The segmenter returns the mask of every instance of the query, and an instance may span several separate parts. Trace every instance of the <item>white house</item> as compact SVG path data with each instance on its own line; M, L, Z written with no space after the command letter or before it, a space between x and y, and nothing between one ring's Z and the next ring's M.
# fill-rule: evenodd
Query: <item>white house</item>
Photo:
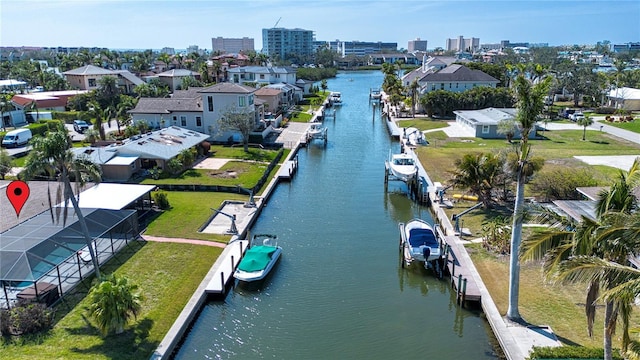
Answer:
M289 67L273 67L269 66L265 67L261 66L245 66L243 67L228 68L227 73L229 82L238 84L255 83L263 85L281 83L295 84L297 80L296 73L296 69Z
M608 102L609 106L619 109L631 110L632 111L636 110L640 110L640 89L631 88L627 87L620 87L622 88L611 89L607 96L609 100Z
M220 83L209 87L201 88L192 88L182 91L176 91L170 99L160 98L141 98L135 108L129 111L132 116L134 124L143 120L153 128L164 128L168 126L177 126L202 133L208 134L211 141L224 142L230 139L238 142L242 140L241 135L233 131L219 132L218 120L226 113L239 111L252 113L255 119L257 128L263 114L263 101L258 101L255 97L256 89L248 86L230 83Z
M181 88L183 80L188 77L192 77L198 80L200 79L200 73L185 69L172 69L158 74L157 78L162 82L168 85L171 92L173 92Z

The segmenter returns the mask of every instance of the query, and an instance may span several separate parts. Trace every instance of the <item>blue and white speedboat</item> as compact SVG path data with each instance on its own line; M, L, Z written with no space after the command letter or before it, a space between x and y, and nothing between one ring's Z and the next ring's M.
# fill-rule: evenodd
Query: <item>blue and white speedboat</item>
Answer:
M276 235L254 235L252 242L252 246L247 250L234 273L233 277L242 282L253 282L263 280L273 268L277 262L282 252L282 248L275 243ZM259 238L263 238L262 244L257 245L253 245Z
M399 223L402 249L405 264L408 265L416 261L423 264L425 268L433 267L439 273L439 266L438 261L443 257L443 246L432 226L423 220L417 218L405 223Z

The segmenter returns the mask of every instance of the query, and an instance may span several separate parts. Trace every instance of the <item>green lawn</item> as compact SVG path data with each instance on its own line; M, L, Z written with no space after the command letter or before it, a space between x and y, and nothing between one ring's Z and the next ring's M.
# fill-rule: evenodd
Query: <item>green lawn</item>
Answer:
M195 290L220 254L222 249L215 247L170 243L155 243L149 242L132 254L119 253L119 258L123 263L113 261L102 267L104 274L114 272L127 276L133 283L137 284L144 298L142 310L136 321L127 326L123 334L102 337L87 315L88 304L84 294L66 297L64 302L55 308L57 321L53 329L44 334L14 340L3 338L0 342L0 358L13 360L30 359L148 359L165 335Z
M561 341L567 344L574 343L585 346L602 347L602 309L598 309L593 338L587 336L583 303L585 299L584 286L557 286L544 282L539 264L523 264L521 268L519 309L524 319L533 324L550 325ZM546 161L543 171L553 167L586 167L601 184L605 185L619 172L615 168L604 166L591 166L573 158L577 155L634 155L640 153L640 145L622 140L607 134L595 131L587 131L587 141L582 141L582 130L563 130L540 132L546 140L532 140L532 156L543 156ZM418 155L432 181L438 181L444 184L448 183L455 160L470 152L492 152L511 147L505 140L496 140L448 138L443 132L434 132L429 134L430 146L417 148ZM466 246L481 276L500 312L505 315L508 306L509 256L489 253L477 245ZM482 223L497 216L511 216L512 208L497 208L489 211L480 208L470 212L461 219L463 227L469 228L473 234L469 238L482 237ZM459 201L453 209L446 210L449 216L462 211L472 206L475 202ZM640 315L637 311L632 320L632 327L640 327ZM447 194L463 193L465 189L450 189ZM614 341L614 346L621 346L618 332ZM525 227L523 236L533 230ZM533 195L526 190L526 196Z
M198 229L205 224L213 213L212 208L218 208L224 200L232 200L249 201L248 196L239 194L230 193L208 192L183 192L174 191L167 192L169 201L172 208L163 212L155 219L148 226L145 234L156 236L197 239L217 241L226 243L230 240L230 236L226 235L199 233Z
M278 150L272 150L253 148L249 148L249 152L244 152L243 146L234 146L232 147L226 146L215 145L210 147L210 156L217 158L232 159L259 161L270 162L275 159L278 153ZM286 156L290 150L286 150L284 156Z
M418 129L422 131L435 129L444 128L448 126L448 121L431 119L432 118L414 118L407 120L403 120L397 121L397 126L405 128L413 127Z
M638 133L640 133L640 118L636 117L634 121L628 122L604 122L608 125L610 125L619 128Z
M185 185L202 185L241 186L245 188L251 188L256 185L268 167L268 163L260 162L252 162L230 161L217 170L203 169L192 169L186 170L177 176L173 177L157 179L147 178L142 181L142 184L154 184L158 185L162 184Z

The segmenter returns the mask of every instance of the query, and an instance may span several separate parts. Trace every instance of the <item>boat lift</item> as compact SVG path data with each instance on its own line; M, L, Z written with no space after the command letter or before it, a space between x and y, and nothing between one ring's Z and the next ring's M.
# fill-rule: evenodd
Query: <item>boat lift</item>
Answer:
M244 205L244 207L256 207L256 204L254 200L254 195L253 190L249 189L247 189L241 186L237 186L239 190L241 190L249 194L249 202Z
M470 212L483 205L482 202L480 202L465 210L458 214L454 214L452 215L452 219L454 222L454 231L458 234L462 234L461 231L459 219L465 214Z
M238 234L238 230L236 224L236 216L235 214L231 215L221 211L221 210L216 209L212 208L210 209L214 211L218 214L220 214L229 217L231 220L231 224L230 228L227 232L227 233L232 234Z

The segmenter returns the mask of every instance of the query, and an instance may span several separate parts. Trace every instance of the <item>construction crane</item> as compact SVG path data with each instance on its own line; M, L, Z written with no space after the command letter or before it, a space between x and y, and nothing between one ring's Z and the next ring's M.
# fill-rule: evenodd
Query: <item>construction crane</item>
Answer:
M276 28L282 18L281 16L276 22L273 27L274 28Z

